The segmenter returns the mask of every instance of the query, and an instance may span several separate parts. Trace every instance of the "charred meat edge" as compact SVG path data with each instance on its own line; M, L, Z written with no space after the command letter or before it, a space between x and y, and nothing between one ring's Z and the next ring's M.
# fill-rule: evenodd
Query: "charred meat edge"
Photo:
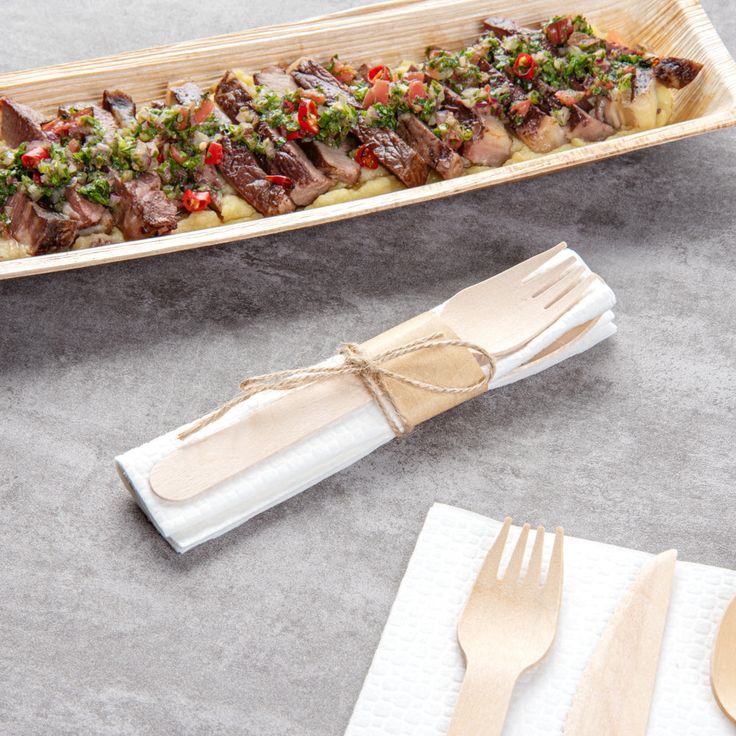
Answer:
M33 201L23 192L17 191L8 202L7 211L10 218L8 229L11 236L21 243L27 246L30 255L36 255L69 250L75 242L79 232L79 223L58 213L50 211Z

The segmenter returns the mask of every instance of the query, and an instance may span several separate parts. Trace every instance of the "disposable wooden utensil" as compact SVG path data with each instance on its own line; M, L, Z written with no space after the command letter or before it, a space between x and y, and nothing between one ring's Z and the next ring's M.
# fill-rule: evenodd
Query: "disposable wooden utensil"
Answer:
M522 566L530 525L524 525L503 577L498 579L499 568L512 519L507 518L499 534L487 555L459 622L458 639L466 658L467 669L448 736L494 736L501 733L514 686L521 673L541 660L550 648L556 632L561 598L563 566L563 530L557 529L546 581L540 582L545 529L538 527L527 569L522 575Z
M669 550L646 562L609 621L584 671L565 723L564 734L569 736L645 736L656 678L657 668L669 602L677 555L676 550Z
M345 375L290 391L242 420L185 445L164 458L153 467L150 477L151 487L157 495L168 500L181 500L193 497L320 430L374 400L356 376ZM553 324L579 301L598 277L587 272L571 253L551 266L550 261L567 248L565 242L560 244L476 285L467 288L455 295L442 306L440 318L459 338L477 345L496 357L521 348Z
M736 723L736 596L727 609L721 622L714 647L711 666L711 682L714 695L723 712Z

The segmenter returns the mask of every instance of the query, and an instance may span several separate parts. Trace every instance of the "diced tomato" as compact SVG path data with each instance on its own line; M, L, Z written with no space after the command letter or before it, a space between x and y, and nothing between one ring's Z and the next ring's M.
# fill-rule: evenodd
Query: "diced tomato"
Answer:
M518 116L525 117L529 111L531 106L531 100L527 98L527 99L516 102L509 108L511 113Z
M574 31L574 27L570 17L566 17L549 24L544 27L545 34L550 42L559 46L566 43Z
M289 132L288 132L286 137L288 141L301 139L303 135L301 131L291 131Z
M573 90L559 90L555 92L555 96L563 105L572 106L576 104L582 100L584 96L584 93Z
M49 153L47 149L41 146L36 146L27 151L26 153L22 154L21 159L23 166L30 169L35 169L41 161L50 157Z
M182 198L182 203L185 209L190 212L196 212L204 210L208 207L211 201L211 193L208 191L194 191L188 188L185 192Z
M215 104L211 98L205 98L195 110L192 116L193 122L198 125L202 123L208 119L212 113L215 107Z
M297 118L302 131L311 135L317 135L319 132L319 121L317 107L314 101L310 99L302 99L298 109Z
M70 152L75 153L79 151L81 146L80 141L74 138L68 142L67 146Z
M302 90L301 95L302 98L310 99L314 101L318 105L323 104L327 101L325 95L321 93L316 90Z
M378 65L371 68L367 73L367 80L372 83L380 79L390 81L392 77L389 67L382 65Z
M377 157L371 146L367 144L363 144L357 149L355 157L358 164L363 167L374 170L378 168L379 162Z
M221 163L223 158L223 149L222 144L216 141L213 141L208 145L205 156L204 162L208 165L217 165Z
M423 82L419 80L411 80L406 96L408 102L411 103L417 98L427 98L427 91Z
M403 78L406 80L425 82L425 76L424 72L420 71L411 71L405 73Z
M183 109L178 112L179 121L176 123L175 128L180 131L182 131L189 127L189 123L190 111L187 109Z
M389 99L390 89L390 82L382 79L378 79L367 93L362 106L366 109L377 103L387 104Z
M272 183L280 186L287 190L287 191L293 189L294 185L293 181L290 177L281 175L268 175L263 178Z
M175 145L171 145L169 151L171 156L178 164L182 165L186 162L187 158Z

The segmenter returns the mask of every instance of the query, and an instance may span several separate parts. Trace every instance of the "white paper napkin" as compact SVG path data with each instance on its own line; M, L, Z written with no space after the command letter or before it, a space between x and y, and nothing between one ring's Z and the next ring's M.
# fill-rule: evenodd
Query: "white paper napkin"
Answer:
M276 454L246 471L189 500L176 502L167 501L153 494L148 480L153 465L183 444L177 437L184 427L175 430L116 458L116 466L124 483L158 530L177 551L183 552L209 539L216 537L357 461L394 437L382 412L375 405L370 404L353 412L319 433ZM614 293L599 279L592 285L584 298L553 325L523 348L498 362L496 375L489 388L493 389L529 376L593 346L616 332L612 310L615 303ZM269 391L257 395L237 406L219 420L184 442L194 441L237 421L280 396L281 392ZM601 321L580 340L565 351L551 354L532 366L523 366L568 331L599 316ZM572 252L581 264L585 265L573 251L567 250L560 253L546 264L549 269ZM441 315L441 305L434 310Z
M455 507L437 504L430 510L410 561L349 724L345 736L443 736L447 731L464 674L463 658L456 639L456 624L486 554L502 523ZM550 654L534 669L524 674L515 689L503 736L554 736L562 733L565 717L585 665L603 629L624 592L650 554L566 536L563 599L557 636ZM720 620L736 589L736 571L678 561L648 730L648 736L734 736L734 727L720 711L712 695L709 682L710 653ZM551 551L552 534L546 536L546 555ZM512 527L510 541L518 538L519 527Z

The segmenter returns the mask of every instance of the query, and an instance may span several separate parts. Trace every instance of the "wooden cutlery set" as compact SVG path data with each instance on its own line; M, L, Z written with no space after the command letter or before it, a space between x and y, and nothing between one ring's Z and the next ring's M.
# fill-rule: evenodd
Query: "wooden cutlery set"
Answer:
M449 731L449 736L493 736L502 732L514 685L521 674L542 660L551 648L557 628L563 588L563 532L558 527L546 574L542 576L544 528L539 526L530 555L526 552L530 526L525 523L504 570L500 571L502 560L508 556L506 548L511 519L507 517L484 561L458 623L458 641L466 659L466 672ZM643 565L608 622L584 670L565 720L564 736L645 736L677 560L676 550L669 550L650 559ZM723 618L712 657L712 681L714 694L724 713L736 722L736 598Z

